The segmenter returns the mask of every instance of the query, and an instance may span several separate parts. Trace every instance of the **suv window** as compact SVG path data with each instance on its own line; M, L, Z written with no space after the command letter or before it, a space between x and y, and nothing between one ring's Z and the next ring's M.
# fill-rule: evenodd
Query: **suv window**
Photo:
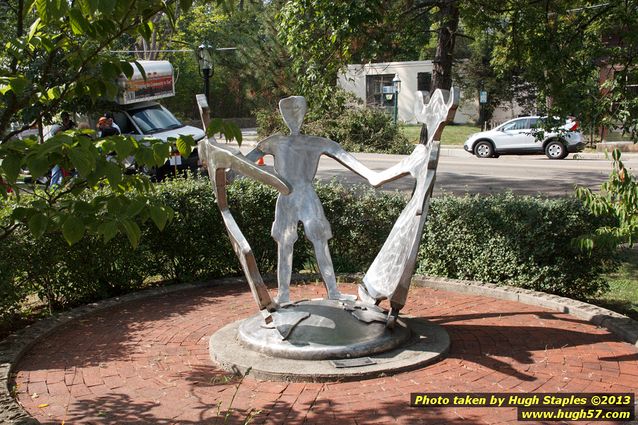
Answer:
M513 121L503 127L502 131L530 129L528 128L530 128L528 124L529 120L527 119L519 119L514 121Z

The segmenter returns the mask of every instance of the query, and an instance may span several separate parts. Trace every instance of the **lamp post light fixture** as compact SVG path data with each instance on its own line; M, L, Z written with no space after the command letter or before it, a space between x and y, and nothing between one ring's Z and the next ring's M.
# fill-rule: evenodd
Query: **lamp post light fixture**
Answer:
M394 89L394 108L393 119L395 124L397 123L398 113L398 96L400 92L401 86L401 81L397 73L395 75L392 81Z
M196 53L199 64L200 69L204 80L204 94L207 102L209 102L209 91L210 77L212 76L213 64L211 50L212 52L212 46L202 43L197 49Z

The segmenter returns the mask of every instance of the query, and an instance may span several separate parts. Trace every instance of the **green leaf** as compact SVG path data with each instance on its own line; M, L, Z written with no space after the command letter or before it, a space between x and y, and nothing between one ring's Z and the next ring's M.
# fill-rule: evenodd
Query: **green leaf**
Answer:
M219 118L215 118L210 120L208 127L206 130L206 136L211 137L215 134L221 132L221 131L223 124L223 120Z
M138 70L141 74L144 80L148 79L147 78L146 72L144 68L138 61L134 61L133 63Z
M104 174L108 180L110 185L113 187L117 186L122 180L122 169L115 164L108 162L104 168Z
M613 156L614 161L618 161L621 157L621 151L618 149L614 149L612 153L612 158Z
M5 173L6 178L8 182L12 184L16 182L21 168L21 157L17 154L11 154L3 159L1 165Z
M134 73L134 69L132 65L128 62L126 61L121 61L120 63L120 67L127 79L131 79Z
M69 16L70 20L71 28L74 34L79 35L89 32L88 28L90 27L88 22L79 9L75 8L71 8L69 11Z
M69 216L64 222L62 226L62 230L63 236L69 245L72 245L76 243L81 240L84 235L85 231L85 227L83 222L78 218L74 216Z
M47 22L48 22L51 17L49 2L48 0L36 0L35 3L36 9L39 16L42 21Z
M34 155L30 156L27 156L26 160L26 164L29 169L31 176L35 179L44 175L49 171L50 166L49 162L46 157Z
M103 223L98 226L98 234L101 234L105 243L109 242L112 239L116 236L118 232L117 223L113 221Z
M26 78L22 76L14 77L8 79L8 85L11 89L16 95L21 95L29 87L30 81Z
M145 205L145 203L134 199L129 204L126 210L126 214L127 216L132 218L136 216L144 209Z
M45 232L48 226L49 219L44 214L40 213L36 213L29 219L28 224L29 229L33 235L36 239L40 238Z
M27 42L31 42L34 36L41 26L41 19L37 18L31 26L28 35Z
M56 86L48 90L47 91L47 98L50 99L56 99L60 97L61 96L61 92L59 87Z
M168 220L168 215L163 207L157 206L151 206L149 210L151 218L160 231L164 229Z
M108 16L112 14L115 8L117 0L99 0L99 4L100 12L106 16Z
M130 156L134 149L133 143L127 138L121 137L112 139L115 145L115 151L119 159L123 160L129 156Z
M82 176L86 176L94 170L94 164L91 160L89 153L81 149L75 148L69 150L68 154L70 159L74 166Z
M176 145L181 155L187 158L190 154L194 145L194 141L192 136L184 135L180 135L176 141Z
M151 149L145 148L141 152L145 164L150 165L159 166L163 165L170 154L170 144L162 142L158 142L153 144Z
M139 243L141 236L141 231L138 225L134 221L128 220L123 220L121 223L132 247L135 248L139 245Z
M106 62L102 65L102 69L103 75L106 79L111 79L115 80L119 77L121 73L119 67L115 64L111 62Z

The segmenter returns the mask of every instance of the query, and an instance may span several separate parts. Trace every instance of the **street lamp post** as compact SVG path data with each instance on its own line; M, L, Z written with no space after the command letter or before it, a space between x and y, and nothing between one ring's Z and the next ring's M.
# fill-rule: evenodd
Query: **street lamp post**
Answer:
M401 81L397 73L395 75L392 81L393 82L394 92L394 108L393 119L395 124L397 123L398 115L398 96L400 92L401 86Z
M197 57L202 74L204 82L204 94L207 102L209 102L209 90L210 78L212 74L213 65L211 52L212 48L210 45L205 44L201 44L197 50Z

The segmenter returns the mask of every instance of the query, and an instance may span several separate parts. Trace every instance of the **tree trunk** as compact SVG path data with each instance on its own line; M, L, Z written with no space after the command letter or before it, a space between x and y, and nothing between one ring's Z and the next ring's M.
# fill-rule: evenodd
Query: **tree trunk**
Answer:
M459 19L459 12L458 1L452 0L442 0L439 5L439 12L438 16L439 24L439 28L437 38L437 47L435 57L433 61L433 68L431 88L430 92L432 93L437 89L450 90L452 86L452 67L456 33L458 29ZM419 143L423 144L427 144L427 129L424 124L421 131Z
M439 20L439 25L436 54L433 63L432 88L432 92L437 89L449 90L452 86L452 67L456 33L458 29L459 19L459 8L456 1L445 1L440 5Z

